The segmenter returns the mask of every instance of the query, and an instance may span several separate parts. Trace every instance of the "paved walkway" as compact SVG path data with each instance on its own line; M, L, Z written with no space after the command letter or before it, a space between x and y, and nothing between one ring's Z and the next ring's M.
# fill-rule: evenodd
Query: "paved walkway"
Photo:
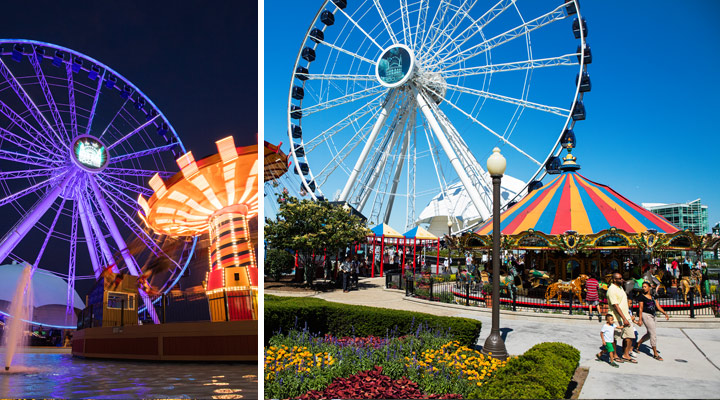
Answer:
M600 324L597 320L589 321L586 316L567 317L554 315L503 311L501 315L501 331L505 337L506 348L510 354L521 354L535 344L548 341L565 342L581 350L580 366L588 368L589 372L579 398L720 398L720 320L713 318L695 318L671 317L670 322L658 322L658 347L665 361L661 362L651 358L651 348L644 348L645 352L638 355L638 364L625 363L614 369L607 363L595 361L595 356L601 343L599 334ZM384 278L361 280L360 290L344 293L340 290L306 294L266 291L267 294L310 296L343 303L424 312L436 315L472 318L483 322L483 328L477 345L482 345L490 331L491 315L487 308L457 306L405 298L403 292L383 289ZM644 334L645 328L638 328L640 335Z

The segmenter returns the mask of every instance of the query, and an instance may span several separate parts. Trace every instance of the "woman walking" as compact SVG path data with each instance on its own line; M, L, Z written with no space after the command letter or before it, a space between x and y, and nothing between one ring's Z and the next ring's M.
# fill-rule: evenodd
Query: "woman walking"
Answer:
M590 273L590 278L586 281L585 285L586 293L586 301L588 305L588 312L589 320L592 320L593 316L593 306L597 310L598 316L598 321L601 322L601 315L598 306L599 305L598 288L599 284L594 273Z
M647 330L646 334L639 340L634 350L638 352L639 346L644 342L649 339L654 354L654 358L659 361L663 361L662 357L658 354L657 348L656 321L656 314L658 311L664 314L666 320L669 320L669 316L660 305L656 298L652 295L650 282L644 282L642 285L643 294L639 295L639 320L638 325L643 327L643 323Z

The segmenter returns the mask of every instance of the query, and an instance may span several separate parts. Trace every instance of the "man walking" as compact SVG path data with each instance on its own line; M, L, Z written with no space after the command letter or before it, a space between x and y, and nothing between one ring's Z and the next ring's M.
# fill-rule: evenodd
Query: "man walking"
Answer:
M632 348L632 342L635 335L631 321L635 320L629 313L628 301L626 293L623 289L623 279L620 273L614 272L612 283L607 292L607 297L611 312L615 320L619 326L615 331L615 339L621 338L623 342L623 357L615 361L620 362L625 362L636 363L638 362L629 355Z
M343 291L345 293L349 291L349 281L351 272L353 268L351 258L349 255L342 264L341 267L343 275L342 281Z

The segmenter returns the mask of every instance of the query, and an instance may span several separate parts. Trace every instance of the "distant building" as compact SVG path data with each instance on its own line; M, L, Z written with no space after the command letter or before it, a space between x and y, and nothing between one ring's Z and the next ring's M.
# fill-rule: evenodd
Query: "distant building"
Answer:
M701 200L699 199L686 203L662 204L664 203L642 203L642 206L646 209L665 218L682 230L689 230L698 235L703 235L710 232L708 216L708 205L701 205Z

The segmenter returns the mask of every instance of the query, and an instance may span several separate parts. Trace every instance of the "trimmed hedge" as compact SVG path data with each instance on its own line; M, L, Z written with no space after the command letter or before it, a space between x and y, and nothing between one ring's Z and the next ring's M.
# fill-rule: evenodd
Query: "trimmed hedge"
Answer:
M491 399L559 399L564 398L566 390L579 364L580 352L572 346L562 343L547 342L536 345L517 358L511 359L504 368L498 371L477 393L473 393L472 397Z
M270 337L278 332L287 332L293 329L308 329L311 333L330 334L337 336L376 336L383 337L392 333L398 336L414 333L421 323L431 329L449 330L450 334L463 345L472 346L477 342L481 328L481 322L473 319L436 316L424 313L336 303L314 298L299 298L264 295L265 342L267 345Z

